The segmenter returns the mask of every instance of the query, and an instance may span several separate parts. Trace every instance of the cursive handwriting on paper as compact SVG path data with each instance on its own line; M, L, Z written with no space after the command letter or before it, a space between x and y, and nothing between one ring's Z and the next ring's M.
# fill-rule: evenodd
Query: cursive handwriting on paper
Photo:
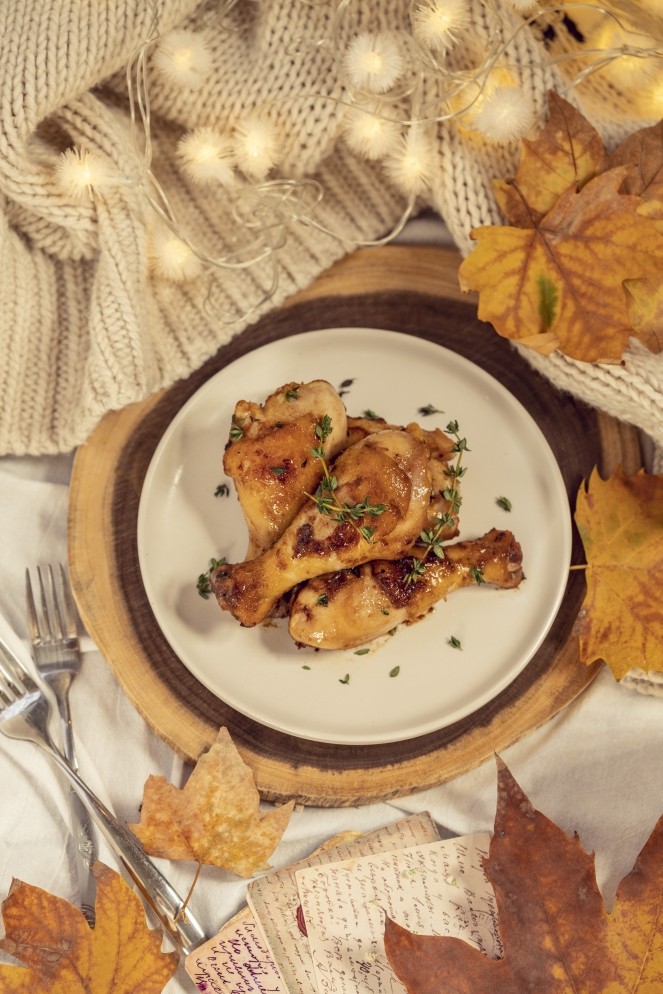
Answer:
M493 891L485 877L482 866L490 836L483 834L455 839L298 870L296 876L315 972L316 987L321 994L388 994L405 990L393 973L386 957L383 940L385 914L413 932L434 935L451 935L464 940L492 957L500 957L502 950L497 930L497 913Z
M207 994L287 994L287 989L267 948L260 929L248 909L243 909L226 924L218 934L188 956L185 963L185 969L199 991Z
M315 853L296 864L273 872L252 882L248 889L248 902L265 935L269 949L291 994L312 994L316 988L315 972L307 938L300 914L300 900L296 877L297 870L307 866L313 867L336 861L419 845L439 839L439 834L429 814L424 812L400 819L393 823L330 849Z

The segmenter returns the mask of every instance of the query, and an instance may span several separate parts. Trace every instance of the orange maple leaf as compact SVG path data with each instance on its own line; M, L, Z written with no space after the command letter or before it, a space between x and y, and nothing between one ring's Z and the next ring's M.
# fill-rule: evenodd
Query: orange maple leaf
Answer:
M149 854L165 858L217 865L245 877L266 868L268 858L276 847L289 821L294 802L290 802L265 813L259 811L259 794L251 771L241 758L226 728L221 728L216 741L199 759L184 787L179 789L159 776L150 776L145 784L140 823L130 826Z
M26 966L0 965L0 990L5 994L133 994L159 994L178 968L178 954L161 952L162 934L147 927L143 905L138 897L117 873L97 861L92 870L96 878L95 929L91 930L81 911L66 901L34 886L15 880L2 907L6 935L0 942L0 946Z
M604 482L595 468L587 482L583 482L578 494L575 516L586 556L587 593L577 621L581 660L588 665L603 658L619 681L632 667L663 671L663 616L660 603L660 593L663 588L663 476L639 472L627 478L620 469Z
M624 165L591 179L579 192L570 187L534 229L492 225L471 232L478 245L462 263L458 272L462 290L479 290L478 318L492 323L500 334L548 353L557 347L570 357L590 362L620 360L632 333L623 281L628 278L657 278L663 267L663 235L654 220L638 213L639 198L618 193L628 169Z
M502 761L498 759L498 799L494 830L485 867L486 876L494 888L498 912L498 927L505 951L502 959L492 959L461 939L413 934L387 918L384 942L390 964L410 994L533 994L652 994L663 989L663 930L660 925L663 894L663 817L659 820L632 870L619 887L611 914L606 911L596 883L593 854L586 854L576 835L570 837L534 808Z
M493 186L496 200L511 223L519 227L533 227L551 210L561 195L569 188L579 189L590 179L605 169L605 151L600 135L581 113L553 91L548 92L548 119L545 127L536 140L523 140L520 162L515 177L509 180L495 180Z

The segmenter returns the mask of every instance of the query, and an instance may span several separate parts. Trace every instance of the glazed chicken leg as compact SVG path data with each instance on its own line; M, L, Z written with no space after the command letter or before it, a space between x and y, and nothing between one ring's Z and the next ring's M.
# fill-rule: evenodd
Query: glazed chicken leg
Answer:
M270 546L283 532L307 498L306 493L315 491L322 474L321 463L311 455L311 449L321 445L327 460L333 459L345 444L347 418L345 408L337 392L326 380L316 380L302 384L289 382L270 395L262 406L248 401L238 401L233 415L230 439L225 449L223 464L225 472L233 480L249 533L249 543L246 558L254 558ZM316 434L316 428L326 415L332 429L322 442Z
M299 512L275 544L255 559L234 565L221 565L211 574L211 585L221 607L229 611L245 626L253 626L268 616L282 595L296 585L315 576L359 565L370 560L393 559L404 555L417 539L427 520L431 488L430 449L407 431L383 431L369 436L340 455L327 478L328 486L321 489ZM361 514L357 507L373 508Z
M476 569L480 569L483 582L505 588L517 587L523 578L521 549L511 532L493 529L477 540L460 542L444 547L445 558L432 557L426 560L426 569L414 581L405 579L412 570L412 557L384 562L368 562L358 570L346 570L312 579L301 587L291 603L289 629L291 636L297 643L325 649L342 649L355 647L386 633L402 622L413 622L425 615L435 603L457 589L476 583Z
M431 496L429 506L429 519L428 526L432 528L437 526L440 518L449 516L451 520L439 530L438 536L441 541L447 541L459 534L458 510L445 495L452 487L460 494L460 480L452 476L451 463L455 455L454 440L440 429L424 429L416 422L410 422L404 429L425 443L431 451ZM389 424L383 418L349 417L347 419L347 447L351 446L369 435L382 430L403 430L400 426Z

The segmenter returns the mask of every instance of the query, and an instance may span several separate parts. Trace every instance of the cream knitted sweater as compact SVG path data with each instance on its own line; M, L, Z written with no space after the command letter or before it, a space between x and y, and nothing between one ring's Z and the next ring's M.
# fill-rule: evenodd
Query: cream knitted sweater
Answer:
M381 162L358 155L343 138L350 98L342 54L361 32L395 31L411 52L410 5L404 0L361 0L353 3L295 0L160 0L156 13L144 0L5 0L0 11L0 245L2 252L0 453L35 454L70 450L85 439L107 411L120 408L188 374L242 328L300 288L354 246L384 236L402 216L408 197ZM462 254L471 251L470 229L502 220L491 193L492 177L513 175L518 160L518 142L502 145L478 140L452 120L435 124L431 138L435 156L428 183L417 191L416 208L431 207L440 214ZM221 185L200 186L183 174L177 154L177 140L192 129L230 127L258 109L278 137L278 162L268 177L290 185L256 186L264 199L295 190L295 200L280 201L278 230L266 226L249 208L250 181L240 199ZM663 360L635 344L628 351L621 366L591 366L560 357L527 356L548 379L593 405L640 427L663 446ZM534 113L543 120L547 89L564 89L563 62L551 65L551 50L570 43L561 30L553 43L504 3L468 0L471 21L460 33L446 60L455 73L463 73L498 36L504 40L501 53L530 97ZM168 280L150 264L158 198L153 180L157 180L178 230L203 255L225 263L203 266L195 279ZM598 77L572 96L610 146L637 126L628 97ZM204 42L209 64L197 89L156 70L157 44L173 30L191 31ZM103 163L109 181L80 200L61 185L59 167L64 149L85 149ZM132 123L124 68L144 51L146 92L149 102L150 160L145 156L144 129ZM420 63L418 99L431 107L442 83ZM412 89L403 88L392 109L403 120L417 115ZM323 195L314 207L300 207L311 178ZM663 32L660 15L647 15L647 29ZM294 215L303 209L315 223L306 225Z

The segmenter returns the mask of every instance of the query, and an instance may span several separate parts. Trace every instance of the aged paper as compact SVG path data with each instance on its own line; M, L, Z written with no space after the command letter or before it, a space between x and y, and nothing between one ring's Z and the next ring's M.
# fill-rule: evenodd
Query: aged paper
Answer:
M490 835L480 834L297 870L296 878L314 966L317 991L321 994L393 994L406 991L391 970L385 953L383 939L385 914L411 931L421 934L454 936L465 940L495 959L503 954L497 931L497 915L493 891L485 877L481 864L487 855Z
M185 962L185 969L199 991L208 994L287 994L287 989L267 949L262 935L249 909L245 907L225 925L217 935L189 954Z
M423 813L413 815L329 850L316 852L311 857L252 882L248 889L248 902L263 932L267 945L290 994L315 994L317 988L314 967L302 917L296 874L297 870L309 866L314 867L332 862L420 845L438 840L439 834L429 814Z

